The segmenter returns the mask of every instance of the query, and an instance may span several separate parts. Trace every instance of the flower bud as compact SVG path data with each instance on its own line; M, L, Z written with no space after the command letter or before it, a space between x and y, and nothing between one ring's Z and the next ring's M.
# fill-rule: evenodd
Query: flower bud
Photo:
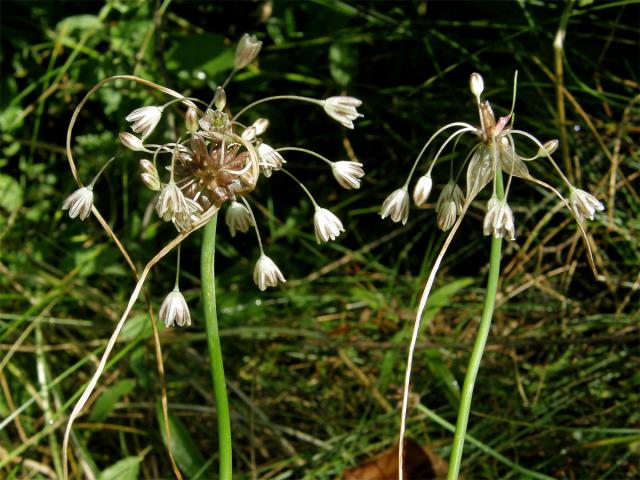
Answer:
M432 189L433 184L432 179L430 173L426 173L426 174L419 178L414 188L413 194L413 198L414 202L417 207L423 207Z
M557 139L553 139L544 143L542 147L538 150L536 157L543 157L548 155L552 155L557 149L559 145L559 141Z
M225 107L226 103L226 94L224 89L220 86L218 86L214 95L214 104L216 108L218 111L222 111Z
M241 138L249 142L252 142L256 137L256 128L252 125L244 130L241 134Z
M262 42L257 40L256 36L247 34L244 34L237 46L234 61L234 69L238 70L243 68L250 64L258 55L262 46Z
M260 136L261 135L266 131L269 125L269 120L265 118L258 118L252 125L256 130L256 136Z
M188 107L185 117L185 121L187 129L192 133L196 133L199 129L199 125L198 112L192 107Z
M148 160L142 159L140 162L140 166L142 171L141 178L144 184L150 189L154 191L159 191L161 187L161 184L157 170L154 164Z
M139 138L132 134L127 132L121 132L119 135L119 139L124 146L134 151L147 151L144 146L143 141Z
M484 89L484 84L482 76L475 72L471 74L470 81L470 87L471 91L475 97L479 99Z

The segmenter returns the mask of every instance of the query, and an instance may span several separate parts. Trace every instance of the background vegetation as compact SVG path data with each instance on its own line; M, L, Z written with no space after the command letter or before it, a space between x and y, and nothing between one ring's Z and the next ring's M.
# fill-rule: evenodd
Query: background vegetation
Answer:
M436 229L433 209L414 210L406 227L379 220L377 212L384 197L401 184L423 142L440 126L451 121L477 122L474 101L468 90L469 73L480 71L497 115L509 111L514 69L520 72L515 124L544 140L560 137L553 42L564 12L568 15L563 82L569 150L568 162L577 184L597 195L608 207L589 227L603 281L593 280L573 221L553 197L536 188L516 182L512 195L518 238L505 249L498 307L476 389L469 433L479 441L465 449L465 478L529 478L528 470L558 478L637 478L640 446L638 292L640 277L638 120L638 4L633 1L574 2L342 2L333 0L255 2L113 1L2 2L0 216L0 475L4 478L56 478L62 427L78 392L91 373L135 282L124 261L95 221L73 222L59 209L65 196L75 188L64 153L64 133L75 105L97 80L130 72L206 100L232 66L234 44L244 32L255 32L265 45L257 64L237 77L226 91L232 110L263 96L286 93L322 97L345 93L364 99L364 119L350 132L306 105L273 103L255 110L270 119L269 144L310 147L333 159L358 158L369 172L359 192L341 192L322 164L287 155L291 168L342 218L348 230L340 242L318 247L313 237L311 204L283 177L260 183L257 197L270 252L289 280L284 287L260 293L250 279L257 248L251 235L232 238L219 227L218 294L234 439L237 478L333 478L396 443L404 362L414 308L427 271L444 236ZM171 478L172 472L157 419L161 392L148 316L139 302L85 415L75 425L72 471L74 478ZM489 240L481 234L484 197L471 212L441 270L416 360L408 432L420 443L446 459L449 452L459 390L480 313ZM216 470L215 418L199 299L198 258L200 237L195 234L183 248L183 287L192 310L192 328L161 331L175 458L188 478L213 478ZM114 164L97 189L97 204L140 266L166 242L172 227L143 219L151 198L138 179L138 158L129 152ZM81 116L74 147L84 180L118 150L117 133L126 129L124 115L154 97L130 83L103 88ZM171 256L155 269L146 288L156 310L172 284L175 268ZM559 183L545 164L531 163L529 169L549 183ZM436 182L446 181L449 169L436 170Z

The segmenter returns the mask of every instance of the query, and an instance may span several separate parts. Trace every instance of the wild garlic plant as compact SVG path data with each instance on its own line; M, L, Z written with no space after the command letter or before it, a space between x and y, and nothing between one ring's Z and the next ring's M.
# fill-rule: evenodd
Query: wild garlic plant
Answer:
M496 120L489 101L481 99L484 86L483 78L476 72L470 76L470 89L476 100L479 114L479 127L463 122L453 122L437 130L424 146L415 161L403 186L391 193L384 202L380 211L382 217L406 224L410 208L409 185L426 150L441 133L455 129L442 143L424 173L415 184L412 197L416 206L423 208L433 189L432 171L441 164L437 161L449 145L456 146L463 135L470 134L475 137L475 143L467 153L458 169L458 175L466 169L466 192L461 189L454 174L454 155L451 160L449 180L440 191L435 207L437 227L449 233L435 260L424 287L416 314L406 366L401 417L399 452L399 478L403 479L403 443L405 434L412 363L421 320L439 266L470 205L480 192L490 185L490 191L482 228L483 234L492 236L487 291L480 326L464 381L448 475L450 480L458 477L474 385L490 326L497 290L502 239L515 240L516 227L509 196L511 184L514 177L539 185L550 191L563 202L575 219L585 241L590 266L595 271L590 245L583 226L585 218L593 220L595 213L604 209L603 204L592 195L574 186L559 168L552 155L558 146L558 140L542 142L531 134L513 126L517 79L516 71L511 113ZM569 193L567 198L552 186L532 176L526 163L535 160L549 161ZM538 152L531 157L524 157L516 150L516 140L529 142ZM503 174L507 176L506 187L503 182Z
M67 134L67 152L72 172L80 187L65 200L62 208L68 211L70 217L86 220L92 211L128 260L126 250L101 216L95 204L94 188L99 178L115 159L110 159L86 187L80 180L71 150L72 131L81 110L91 95L106 83L124 79L141 84L169 97L162 105L141 106L125 118L133 132L122 132L119 136L122 145L137 154L140 167L140 179L146 187L155 193L154 206L159 219L174 226L178 234L148 262L141 274L125 309L109 341L96 371L70 414L64 435L63 452L64 476L68 476L67 455L69 437L73 423L93 391L105 367L107 359L152 267L193 232L204 227L201 261L202 295L218 422L221 479L231 479L231 433L227 398L215 307L214 260L217 212L225 208L225 222L232 237L253 228L256 235L259 253L253 272L253 280L261 291L286 281L282 271L265 252L263 241L249 200L261 177L268 180L274 173L284 173L294 181L309 198L315 209L313 220L315 235L318 243L334 240L345 230L339 218L328 209L321 207L309 190L296 176L284 168L286 152L303 153L327 164L339 185L346 189L358 189L364 173L363 164L352 161L332 161L314 151L294 146L275 148L263 140L270 123L267 118L258 118L250 124L244 123L244 114L261 103L282 100L301 101L321 107L332 118L347 128L354 129L353 121L362 116L357 110L362 101L352 97L340 96L320 99L291 95L284 95L260 99L233 113L227 100L225 88L235 73L253 62L260 52L262 43L253 36L244 35L237 46L233 70L223 84L217 88L210 103L185 95L137 76L123 75L106 78L91 89L77 107L72 117ZM187 303L179 288L180 255L178 248L175 288L166 296L158 315L166 327L188 327L193 322ZM159 126L170 108L184 117L183 131L170 138L169 130Z

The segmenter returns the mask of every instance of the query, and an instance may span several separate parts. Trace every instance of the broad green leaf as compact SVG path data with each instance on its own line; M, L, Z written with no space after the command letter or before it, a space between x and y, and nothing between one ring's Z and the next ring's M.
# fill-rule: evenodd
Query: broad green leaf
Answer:
M155 377L150 374L150 369L145 359L145 349L142 345L135 348L130 356L130 367L135 374L139 385L144 388L149 388L156 380L157 373L153 369L152 372L156 373Z
M99 29L102 24L99 18L94 15L77 15L75 16L71 16L66 18L57 24L56 29L58 31L65 29L68 34L77 30L82 31Z
M424 352L427 359L426 366L431 373L445 388L445 393L449 401L453 407L457 407L460 394L460 387L456 379L444 361L441 352L437 349L429 349Z
M183 423L176 417L169 412L169 421L171 440L171 450L177 464L187 477L191 478L201 469L205 462L205 458L198 449L189 432ZM156 403L156 410L157 418L163 442L166 446L166 437L164 427L164 417L160 403ZM211 478L211 472L206 472L202 478Z
M4 132L8 133L22 126L23 122L21 119L19 122L17 120L22 113L22 108L18 105L11 105L1 110L0 113L0 129Z
M331 75L340 86L345 87L350 83L357 72L359 63L358 58L358 50L354 45L341 42L337 42L332 44L329 50L329 66Z
M103 248L93 247L91 248L77 250L73 252L73 256L75 265L80 268L79 276L84 277L88 277L96 272L96 257L99 252Z
M355 286L350 289L350 294L353 299L357 301L365 302L367 306L374 310L377 310L384 307L385 303L385 297L378 291L374 289L368 289L363 287Z
M130 456L132 457L127 457L117 462L106 469L99 475L99 480L137 480L139 477L140 464L143 458L135 456L136 457Z
M149 338L152 334L152 326L148 314L141 314L132 317L126 322L121 335L123 339L128 340Z
M201 71L211 78L222 72L232 69L234 58L234 50L232 47L225 45L223 35L204 33L189 36L176 45L168 54L167 66L169 70L185 71L191 74Z
M135 381L131 379L126 379L116 383L112 386L106 389L96 401L89 415L89 420L93 422L101 422L107 419L114 409L116 403L125 395L131 392L135 386Z
M17 210L22 206L23 200L23 190L19 183L12 177L4 174L0 174L0 207L9 212L13 212Z
M437 313L441 307L446 306L450 301L451 297L455 295L459 290L473 283L473 279L469 278L462 278L441 287L431 292L420 326L420 332L418 338L420 339L426 327ZM399 352L393 349L389 349L384 355L380 374L378 387L382 392L388 385L393 371L397 364L397 360ZM407 322L405 328L398 331L391 340L392 343L399 343L408 342L413 328L413 322ZM454 387L455 379L449 370L447 373L440 370L441 377L449 390Z

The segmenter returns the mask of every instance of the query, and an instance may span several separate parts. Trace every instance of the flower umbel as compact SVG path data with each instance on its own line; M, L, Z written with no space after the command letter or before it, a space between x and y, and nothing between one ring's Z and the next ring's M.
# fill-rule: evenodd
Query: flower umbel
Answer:
M328 210L323 208L317 207L314 216L314 223L315 233L318 244L331 240L335 240L344 230L343 224L338 217Z
M266 256L256 221L247 198L254 191L261 176L268 177L275 171L282 172L285 161L279 152L297 147L282 147L275 149L263 141L262 137L269 125L267 118L259 118L248 126L237 118L257 105L270 101L298 101L322 107L335 119L353 129L353 120L360 116L355 108L362 102L351 97L333 97L326 100L296 95L279 95L255 100L243 108L232 104L232 98L227 98L225 87L235 74L255 60L262 46L255 36L244 35L238 44L232 68L209 102L186 96L170 88L133 75L118 75L101 80L85 96L73 113L67 132L67 154L75 179L80 182L71 144L73 129L89 97L109 82L129 81L153 89L156 98L166 95L171 98L160 106L147 106L136 109L125 117L134 133L123 132L118 135L123 148L136 152L145 152L145 159L136 158L140 163L142 184L158 194L151 205L163 221L173 223L179 232L152 257L142 270L137 270L124 246L100 215L100 224L114 240L136 276L138 281L106 347L95 372L70 414L64 434L62 448L63 480L68 478L68 453L73 423L90 397L102 374L119 335L148 278L149 271L174 248L178 248L178 266L180 262L180 244L199 228L204 227L201 261L204 314L218 417L220 478L227 478L232 470L230 425L215 309L214 259L217 219L223 204L227 203L226 220L232 235L255 227L260 255L253 272L253 279L261 291L285 282L285 277L272 259ZM165 298L160 310L160 317L166 326L187 326L191 322L188 306L178 287L178 267L174 291ZM71 217L87 218L93 207L93 189L95 181L112 159L104 165L91 183L70 195L63 205ZM296 148L329 163L336 178L346 188L358 188L363 174L362 165L356 162L337 163L335 167L330 160L310 150ZM327 210L320 209L313 220L318 241L334 240L345 229L339 219ZM164 111L169 108L182 110L178 116L185 119L162 133L162 143L145 143L158 126ZM306 187L296 179L316 209L318 204ZM176 476L181 477L169 448L169 457ZM163 412L168 419L165 404ZM169 427L165 422L167 436Z
M170 327L176 325L181 327L191 325L191 319L189 309L185 299L183 295L177 287L172 292L167 295L161 306L159 313L159 318L165 325L165 327Z
M84 220L90 215L93 203L93 199L94 195L92 185L88 187L81 187L68 196L63 203L62 210L68 210L69 218L75 218L77 217Z
M515 239L515 226L513 212L506 201L512 181L517 178L542 186L556 196L573 211L584 239L590 265L595 275L595 266L589 243L582 225L584 218L593 219L596 212L604 209L603 204L591 195L574 187L551 156L558 147L558 140L551 140L543 143L527 132L514 128L517 75L516 71L511 112L497 119L488 101L481 98L484 91L484 82L480 74L474 72L470 78L470 88L478 107L479 127L463 122L452 122L437 130L423 146L413 164L403 188L407 188L424 154L431 151L429 147L445 130L450 132L431 160L426 175L419 179L414 189L414 200L417 206L423 205L432 187L431 171L445 162L451 162L449 181L440 194L436 206L438 228L449 232L435 259L424 288L416 314L410 345L404 384L398 454L399 477L403 477L403 450L413 357L422 319L440 264L473 200L489 185L491 193L483 223L484 234L493 236L491 246L488 291L480 327L462 392L472 392L490 325L498 283L501 247L501 238ZM463 393L449 466L449 478L457 478L472 395ZM532 176L526 163L539 158L547 160L568 188L570 195L569 201L554 187ZM382 208L383 216L391 215L405 220L409 209L401 216L401 189L391 194L385 201ZM466 132L472 134L473 142L457 168L454 163L457 155L441 156L447 146L453 145L454 154L458 145L465 145L460 140ZM538 152L527 159L515 148L518 139L527 139ZM456 183L466 167L466 198Z
M280 270L271 258L262 253L255 265L253 273L253 280L260 290L263 291L268 287L273 287L277 286L279 282L285 283L286 281L281 271Z

